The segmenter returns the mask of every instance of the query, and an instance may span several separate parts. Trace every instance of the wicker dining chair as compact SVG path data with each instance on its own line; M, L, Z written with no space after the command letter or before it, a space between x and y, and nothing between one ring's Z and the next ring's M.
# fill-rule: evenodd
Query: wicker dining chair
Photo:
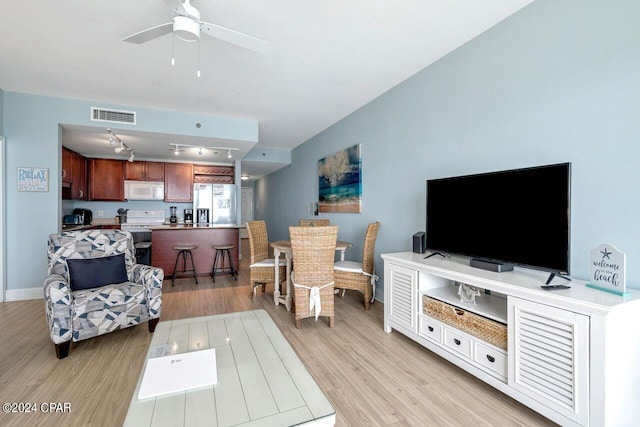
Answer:
M266 225L265 221L259 221L250 221L246 223L246 227L249 240L250 252L250 280L253 295L256 296L256 286L261 285L264 293L267 283L275 283L275 259L268 258L269 246ZM285 281L286 275L285 270L286 262L284 259L279 261L279 266L280 270L279 275L281 281Z
M338 230L338 226L316 226L312 227L298 226L289 227L293 259L294 270L292 276L295 310L296 328L302 328L302 318L313 317L317 320L318 316L328 316L329 327L334 327L334 261Z
M375 275L374 254L375 242L380 225L379 221L368 225L364 240L362 262L346 261L342 261L336 262L334 266L335 272L335 289L342 289L341 296L344 296L344 290L355 290L363 293L365 310L369 310L369 305L374 301L375 295L375 283L379 278Z
M330 224L330 220L328 219L299 219L299 226L329 226Z

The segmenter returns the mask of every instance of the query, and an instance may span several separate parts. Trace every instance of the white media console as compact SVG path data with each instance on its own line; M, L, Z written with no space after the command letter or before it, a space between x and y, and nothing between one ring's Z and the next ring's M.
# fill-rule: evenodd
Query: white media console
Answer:
M423 255L411 252L383 254L385 274L384 291L384 330L389 333L394 329L553 421L565 426L638 426L640 418L640 291L632 291L630 297L622 297L586 287L583 281L565 282L557 278L553 281L569 285L571 289L546 291L540 288L549 274L516 267L514 271L498 273L473 268L463 259L432 257L425 260ZM463 283L486 291L472 304L463 304L457 294L457 283ZM483 324L495 331L506 326L507 344L489 343L481 330ZM440 318L426 307L430 300L451 309L451 320Z

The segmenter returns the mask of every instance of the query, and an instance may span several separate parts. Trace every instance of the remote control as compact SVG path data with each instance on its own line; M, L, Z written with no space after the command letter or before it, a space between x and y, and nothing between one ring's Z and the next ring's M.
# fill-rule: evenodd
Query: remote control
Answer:
M541 288L548 291L551 290L569 289L570 287L571 286L561 285L541 285Z

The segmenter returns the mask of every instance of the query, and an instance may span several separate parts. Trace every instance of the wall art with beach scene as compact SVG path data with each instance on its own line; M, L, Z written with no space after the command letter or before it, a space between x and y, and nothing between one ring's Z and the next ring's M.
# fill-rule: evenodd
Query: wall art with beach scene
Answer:
M357 144L318 160L319 194L319 212L347 213L361 213L362 187L362 175L361 144Z

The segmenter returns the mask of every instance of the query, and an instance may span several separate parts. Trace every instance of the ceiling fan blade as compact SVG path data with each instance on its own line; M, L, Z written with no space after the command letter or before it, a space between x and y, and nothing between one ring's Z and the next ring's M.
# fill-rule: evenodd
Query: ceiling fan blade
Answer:
M234 30L218 25L201 21L201 33L217 38L229 43L267 55L273 54L275 50L275 45L272 43Z
M122 41L138 44L144 43L167 34L172 33L173 29L173 23L171 22L152 27L150 28L131 35L122 39Z

